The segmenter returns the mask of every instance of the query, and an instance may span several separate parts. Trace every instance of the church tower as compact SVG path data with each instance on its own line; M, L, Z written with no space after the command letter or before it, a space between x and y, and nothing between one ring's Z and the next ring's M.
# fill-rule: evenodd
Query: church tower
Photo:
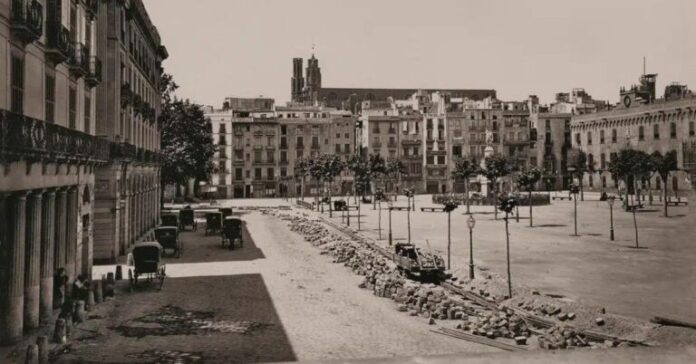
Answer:
M320 68L318 64L318 59L315 58L313 53L312 56L308 61L308 65L306 69L306 73L307 85L305 95L305 101L311 102L312 104L316 104L318 97L319 91L321 88L321 72Z
M293 58L293 75L291 79L291 100L294 102L300 102L304 101L303 98L304 80L302 71L303 65L303 58Z

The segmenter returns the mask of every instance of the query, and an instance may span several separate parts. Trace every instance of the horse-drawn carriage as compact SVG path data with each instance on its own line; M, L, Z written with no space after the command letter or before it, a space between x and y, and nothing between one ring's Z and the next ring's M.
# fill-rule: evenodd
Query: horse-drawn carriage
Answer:
M206 214L206 229L205 234L206 236L212 233L221 233L222 229L222 225L223 215L221 212L211 212Z
M195 220L195 211L190 208L185 208L180 211L180 224L179 226L182 231L186 230L190 226L193 231L197 231L197 224Z
M169 249L173 250L177 258L180 258L181 254L183 250L183 245L181 241L178 237L178 228L171 226L162 226L164 227L159 227L154 230L156 240L161 246L164 254L168 248Z
M159 280L159 285L158 289L162 288L166 273L165 264L161 262L163 247L157 242L140 242L133 246L129 263L132 267L128 272L131 291L138 284L140 275L144 275L149 283L154 280Z
M233 250L235 246L235 242L238 242L241 248L243 245L243 229L244 221L239 218L235 217L227 216L223 222L222 241L222 246L224 247L226 242L228 245L230 250Z

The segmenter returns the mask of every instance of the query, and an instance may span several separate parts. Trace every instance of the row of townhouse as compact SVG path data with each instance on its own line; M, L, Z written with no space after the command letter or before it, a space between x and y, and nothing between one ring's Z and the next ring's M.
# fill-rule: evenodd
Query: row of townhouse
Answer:
M58 302L53 302L54 274L59 269L64 269L70 282L79 274L91 275L94 261L113 261L159 221L159 130L156 122L160 107L159 80L166 51L140 0L0 0L0 73L4 75L0 80L0 345L16 342L25 334L52 322Z

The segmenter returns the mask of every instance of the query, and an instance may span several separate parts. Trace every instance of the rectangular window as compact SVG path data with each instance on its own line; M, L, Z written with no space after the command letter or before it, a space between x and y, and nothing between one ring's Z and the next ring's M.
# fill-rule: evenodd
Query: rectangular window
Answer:
M437 156L437 164L440 165L444 165L445 163L445 156L441 155Z
M296 158L299 159L303 157L303 151L301 150L297 150L296 153Z
M255 168L255 179L257 180L261 180L262 178L262 169L260 168Z
M266 152L267 156L267 162L270 163L274 163L274 151L270 150Z
M287 158L287 151L281 151L280 154L280 162L282 162L283 163L288 161Z
M341 152L341 145L339 144L335 144L335 152L336 154L340 154Z
M270 180L275 179L274 168L267 168L267 179Z
M660 138L660 134L659 125L654 123L653 128L654 139L658 139Z
M69 121L69 127L73 129L77 128L76 127L76 105L77 101L76 90L72 85L69 89L69 99L68 103L69 111L68 117Z
M604 144L605 142L605 132L604 130L600 130L600 144Z
M303 137L299 136L301 137L297 137L296 142L296 147L299 148L303 148Z
M259 163L262 162L262 151L260 150L255 150L254 153L254 161L255 163Z
M616 143L617 141L617 131L616 129L612 129L612 143Z
M312 139L312 148L318 148L319 146L319 138L317 136L313 136Z
M283 167L280 170L280 176L283 177L287 177L287 168Z
M350 144L344 144L344 153L349 154L350 152Z
M242 180L243 178L242 172L242 168L236 168L235 171L235 179L238 180Z
M677 135L677 132L676 123L672 122L670 125L670 138L672 139L676 139Z
M84 109L84 131L89 134L91 130L91 99L88 93L85 95L84 104L85 102Z
M250 178L250 170L246 170L245 172L246 178Z
M52 123L55 122L55 77L46 73L45 86L45 121Z
M16 113L23 114L24 79L24 61L21 57L11 56L11 111Z

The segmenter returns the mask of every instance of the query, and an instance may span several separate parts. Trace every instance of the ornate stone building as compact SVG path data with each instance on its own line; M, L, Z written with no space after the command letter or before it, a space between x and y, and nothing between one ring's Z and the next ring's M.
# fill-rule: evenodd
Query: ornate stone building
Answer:
M99 24L96 34L99 42L97 53L104 62L104 80L97 88L97 134L114 143L113 161L97 169L95 187L95 230L94 259L99 262L114 262L118 256L125 254L130 246L158 224L160 200L160 169L158 157L160 146L160 133L157 121L160 108L160 96L159 87L163 61L168 56L156 28L152 23L141 0L117 1L118 0L101 1Z
M24 333L50 322L53 312L53 276L55 269L64 268L71 280L80 273L91 273L92 256L94 187L95 169L108 161L110 150L109 142L97 136L95 103L96 87L101 81L101 63L98 57L97 20L99 9L97 1L23 0L2 0L0 4L0 101L0 343L9 343L19 340Z
M696 98L683 85L667 85L664 98L655 98L655 75L643 75L640 79L640 85L621 90L621 104L612 110L582 115L574 115L571 122L572 146L586 152L588 159L588 163L594 166L595 172L586 174L583 183L587 190L602 191L615 191L619 186L619 181L613 179L607 169L609 163L621 149L630 148L641 150L650 153L657 151L664 153L673 150L677 151L679 168L683 169L684 165L685 145L690 145L696 141ZM667 188L670 194L679 196L686 195L691 187L685 172L672 173L672 180L664 187L656 176L648 182L656 189Z

